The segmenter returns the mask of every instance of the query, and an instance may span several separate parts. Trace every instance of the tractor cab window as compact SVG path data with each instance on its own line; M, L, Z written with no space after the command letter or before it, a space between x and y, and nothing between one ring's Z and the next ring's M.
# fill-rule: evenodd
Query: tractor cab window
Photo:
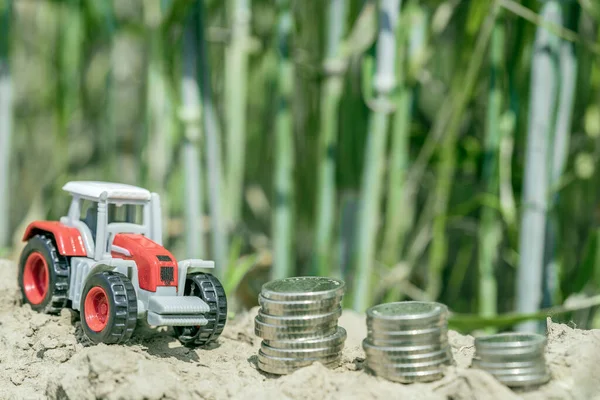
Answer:
M108 223L129 223L142 225L143 221L143 205L128 204L122 205L112 204L108 203Z
M81 204L80 215L80 220L86 224L89 228L95 242L96 235L97 221L97 203L89 200L82 200Z

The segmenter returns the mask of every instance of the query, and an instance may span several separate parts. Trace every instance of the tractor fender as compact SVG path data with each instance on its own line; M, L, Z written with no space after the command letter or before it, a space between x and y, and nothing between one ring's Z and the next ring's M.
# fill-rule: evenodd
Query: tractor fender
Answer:
M178 288L177 292L178 296L184 296L185 286L186 280L188 275L194 273L198 272L202 272L202 269L215 269L214 261L210 260L192 259L186 259L178 262Z
M29 224L23 236L22 240L25 241L38 234L43 233L50 233L54 238L57 248L58 253L63 256L80 257L84 257L88 255L80 233L77 228L67 226L57 221L34 221Z
M110 271L119 273L125 276L133 282L135 279L137 282L137 266L134 260L115 259L113 258L100 261L92 265L90 270L88 276L101 272L106 271Z
M137 267L136 263L132 260L116 259L107 259L93 264L87 275L82 281L80 290L82 291L85 286L85 284L90 277L98 273L106 271L116 272L125 276L130 280L136 291L138 310L138 316L144 315L147 308L147 299L141 298L140 294ZM84 301L82 297L80 301Z

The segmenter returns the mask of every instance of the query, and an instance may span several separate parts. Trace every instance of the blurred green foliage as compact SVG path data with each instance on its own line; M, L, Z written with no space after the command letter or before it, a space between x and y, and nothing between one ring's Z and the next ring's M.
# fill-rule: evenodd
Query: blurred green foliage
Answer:
M85 179L134 183L160 193L166 218L165 243L179 257L185 256L186 228L199 223L208 244L214 241L210 202L219 201L226 232L229 263L225 286L249 307L273 265L272 248L287 252L275 260L288 258L294 274L338 270L352 289L356 287L354 260L361 203L361 180L365 166L369 116L373 109L373 82L377 61L378 1L348 0L338 60L342 69L339 103L333 114L337 127L332 145L323 149L320 140L325 86L330 76L323 66L331 21L324 0L251 1L249 34L232 40L232 25L239 1L206 0L200 17L197 0L107 1L79 0L12 0L12 16L1 24L9 26L9 58L13 89L13 123L8 192L10 210L7 221L16 248L25 225L33 218L57 219L64 214L69 201L60 188L66 181ZM402 118L391 118L383 159L381 200L375 200L374 256L365 267L372 279L367 302L412 298L443 301L458 315L482 313L482 274L498 290L492 314L511 312L515 306L516 269L519 261L519 229L529 106L532 56L536 30L543 28L537 15L542 2L497 0L431 1L404 0L395 44L399 60L391 99ZM598 50L600 15L594 0L559 2L566 18L563 26L552 30L566 43L573 43L578 68L565 168L557 185L546 196L557 199L546 212L556 215L556 239L546 244L558 263L555 277L559 282L556 303L577 296L597 294L600 272L599 244L600 66ZM203 192L211 194L213 178L224 182L215 197L203 196L199 221L184 220L186 188L182 151L185 119L181 101L183 31L190 23L200 30L207 57L198 61L198 83L205 68L210 67L207 83L216 118L214 132L203 123L198 145ZM334 207L322 217L332 221L329 243L322 258L328 265L313 270L319 185L330 185ZM510 325L518 320L509 316L496 319L488 313L485 320L473 315L456 322L464 329ZM236 157L229 142L239 137L226 129L238 115L244 116L243 157ZM490 36L500 23L503 33L494 68L490 65ZM223 160L217 177L206 144L214 137ZM568 310L560 316L590 327L593 313ZM228 81L244 78L243 101L232 101ZM317 179L325 156L335 160L333 180ZM275 210L283 205L291 221L273 231ZM248 68L230 68L231 51L241 51ZM283 18L292 18L291 33L283 39L277 32ZM498 235L481 259L482 234ZM200 119L205 123L207 104L202 96ZM499 99L500 109L489 111L491 98ZM281 186L293 197L282 203ZM497 79L493 88L489 85L492 72ZM398 232L387 224L403 224ZM216 257L213 249L202 258ZM244 113L226 107L245 107ZM490 147L489 129L495 129ZM292 170L281 174L278 166Z

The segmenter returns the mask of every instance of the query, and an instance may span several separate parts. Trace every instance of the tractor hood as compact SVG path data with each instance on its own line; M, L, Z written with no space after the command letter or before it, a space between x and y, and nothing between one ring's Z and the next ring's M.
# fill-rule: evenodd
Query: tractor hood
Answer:
M158 286L165 286L176 287L178 280L177 262L173 255L163 247L143 235L137 234L124 234L116 234L114 240L114 245L126 250L131 254L129 255L124 255L120 253L112 252L113 258L121 258L135 261L138 271L139 287L144 290L155 292Z

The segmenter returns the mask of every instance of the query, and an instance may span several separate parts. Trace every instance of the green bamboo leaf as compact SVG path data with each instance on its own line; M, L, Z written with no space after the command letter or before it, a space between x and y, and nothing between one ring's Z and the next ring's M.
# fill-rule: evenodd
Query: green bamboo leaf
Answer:
M343 49L342 53L347 57L355 56L363 53L372 46L375 41L377 34L378 23L377 18L377 11L376 2L373 0L367 0L364 5L359 15L342 47Z
M584 119L584 123L585 131L588 136L592 138L596 138L600 136L600 108L597 104L593 104L587 107Z
M231 294L235 292L243 279L253 268L256 264L260 254L253 254L242 258L238 260L233 264L233 268L228 269L228 275L223 284L225 289L226 293Z
M479 1L471 2L471 6L469 9L469 13L467 18L467 22L466 31L470 36L475 35L480 27L489 11L491 4L490 0L481 0Z
M594 17L595 19L600 20L600 3L596 0L578 0L578 2L585 13L586 13Z
M498 3L507 10L525 19L538 26L544 28L556 36L568 41L582 44L592 52L596 54L600 54L600 45L581 36L575 32L551 21L549 21L533 11L513 0L498 0Z
M584 152L578 154L575 158L575 170L576 176L580 179L584 179L584 180L592 178L594 174L595 168L595 162L594 158L591 154Z
M171 0L167 1L163 0L161 4L162 7L165 11L162 25L164 30L166 30L173 26L181 24L188 16L191 8L194 4L195 0Z
M589 235L586 241L584 249L584 255L581 263L576 270L576 274L572 279L568 279L566 282L569 286L567 292L570 293L576 293L581 292L584 288L591 280L594 274L594 271L598 254L598 247L597 245L599 232L596 230Z
M503 328L508 328L512 326L526 321L539 320L543 320L549 317L555 317L579 310L586 309L600 305L600 295L596 295L585 299L574 301L570 304L545 309L532 313L508 313L502 314L492 317L483 317L478 315L470 314L451 313L449 320L449 327L463 333L492 327L500 329Z
M432 31L436 34L440 33L447 27L455 12L457 7L460 2L456 0L452 0L441 3L437 8L432 17L431 26ZM476 25L475 32L479 27L481 25ZM477 5L480 1L476 2Z

